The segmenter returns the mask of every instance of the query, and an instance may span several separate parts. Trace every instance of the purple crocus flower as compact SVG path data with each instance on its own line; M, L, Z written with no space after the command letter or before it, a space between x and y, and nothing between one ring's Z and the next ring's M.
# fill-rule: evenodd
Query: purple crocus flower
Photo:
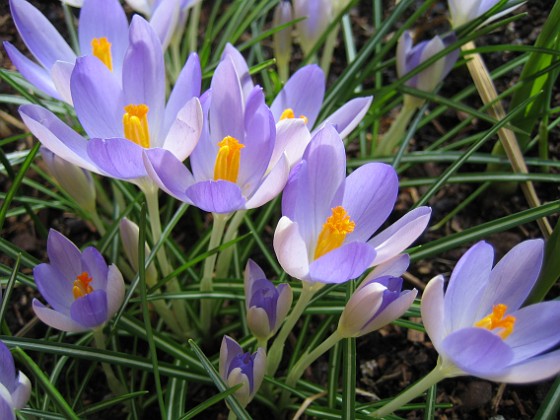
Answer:
M272 115L265 103L262 89L258 86L252 87L248 93L244 93L241 79L235 68L232 57L227 54L217 67L212 79L210 92L202 98L206 124L198 144L191 156L192 174L182 163L169 153L162 150L147 150L145 162L148 172L154 181L165 191L179 200L192 204L206 211L217 213L230 213L238 210L259 207L278 195L286 183L289 172L289 164L286 157L282 156L275 162L271 161L275 145L276 131Z
M237 342L228 336L224 336L221 344L219 370L221 376L228 386L232 387L239 384L243 384L234 394L237 399L242 406L246 406L252 399L260 387L264 378L266 363L266 354L264 349L260 348L254 353L244 352Z
M543 259L543 241L539 239L525 241L511 249L493 268L494 250L487 242L480 242L470 248L457 264L451 276L447 289L444 294L444 278L438 275L428 283L423 295L421 307L423 322L444 366L454 366L455 375L471 375L498 382L515 383L526 383L542 380L553 376L560 372L560 350L554 350L560 342L560 301L544 302L522 307L538 277Z
M417 294L417 289L402 291L402 275L408 266L410 258L405 254L394 258L386 263L377 266L362 282L358 288L349 299L341 315L338 326L341 337L358 337L379 329L403 315L413 302Z
M380 163L371 163L361 166L346 178L346 157L343 142L336 130L330 125L316 133L306 150L301 163L294 168L284 191L282 205L282 215L274 235L274 248L279 262L288 274L301 280L324 283L341 283L361 275L366 268L388 260L405 250L421 233L428 223L431 211L429 207L420 207L412 211L382 232L372 238L375 231L383 224L390 214L397 197L398 183L396 172L391 166Z
M14 410L23 408L27 403L29 399L31 390L31 384L27 376L20 371L16 372L13 356L10 351L4 343L0 341L0 419L15 419Z
M276 287L268 280L260 267L254 261L249 260L246 266L244 276L244 284L246 301L247 317L247 321L249 328L255 337L261 340L265 340L274 335L282 323L290 309L293 297L291 287L287 284L281 284Z
M80 167L103 175L126 180L140 184L149 182L142 158L142 150L150 148L164 148L182 161L190 154L197 142L202 129L202 111L197 97L200 93L201 73L198 57L194 54L190 56L178 79L166 105L165 100L165 68L161 46L155 32L144 19L137 15L132 20L129 34L130 42L123 61L122 81L117 80L101 62L92 56L79 57L71 77L71 90L76 113L86 132L92 140L88 141L70 128L49 111L37 105L25 105L19 108L22 118L32 133L50 150L62 158Z
M33 271L35 281L40 292L47 302L51 305L52 309L48 308L35 298L33 302L33 309L38 318L51 327L68 332L78 332L85 331L102 326L106 322L116 313L122 303L124 296L124 283L122 275L115 265L107 266L103 257L94 247L88 247L82 252L68 239L58 232L51 228L47 241L47 252L50 262L37 265Z
M456 37L454 33L450 33L442 38L438 36L429 41L424 41L414 46L412 36L410 31L405 31L398 42L396 59L398 76L402 77L417 67L421 64L456 41ZM428 92L434 91L436 87L447 75L453 67L459 56L459 50L454 50L442 58L436 61L425 69L406 81L406 85L421 90Z
M448 4L449 8L453 27L458 27L474 20L485 13L498 4L501 0L472 0L468 1L460 0L448 0ZM504 6L504 10L495 14L484 23L488 23L514 10L523 4L523 2L518 2L515 0L506 2ZM508 5L518 3L511 7Z

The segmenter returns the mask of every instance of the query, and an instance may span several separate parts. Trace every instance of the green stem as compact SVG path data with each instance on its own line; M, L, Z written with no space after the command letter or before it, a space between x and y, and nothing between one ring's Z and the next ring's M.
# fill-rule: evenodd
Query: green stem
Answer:
M462 371L450 362L444 360L440 357L435 368L430 373L407 389L391 401L369 415L375 418L381 418L390 414L397 410L410 401L419 396L433 385L446 378L464 375L464 372Z
M274 376L279 366L283 353L285 342L297 322L306 308L313 296L323 285L319 283L310 283L303 280L303 288L296 304L285 321L281 329L271 347L267 359L267 367L266 371L269 376Z
M231 410L230 410L228 414L228 420L236 420L237 418L236 414Z
M403 139L408 125L416 110L422 105L423 101L405 93L404 98L403 106L397 117L393 122L388 132L384 134L378 147L375 154L378 156L386 156L390 155Z
M340 27L338 24L331 32L328 36L325 43L323 48L323 52L321 58L321 66L326 78L329 72L337 39Z
M102 362L101 364L108 383L109 388L115 396L123 395L127 393L126 387L121 383L114 373L110 364ZM105 341L105 337L101 326L97 328L93 329L93 333L94 341L96 348L102 350L106 349Z
M228 274L228 269L229 269L235 246L230 246L219 253L217 257L216 268L216 278L226 278ZM239 227L246 213L246 210L239 210L234 215L229 223L224 235L222 243L226 243L231 241L237 237Z
M208 247L209 251L219 246L221 242L225 227L229 214L221 214L213 213L214 222ZM213 276L215 268L217 256L216 254L212 254L205 259L203 270L203 276L200 285L200 291L204 293L212 292L213 288ZM211 327L212 301L211 299L203 299L201 303L201 310L200 315L202 330L203 334L210 334Z
M263 348L266 352L268 344L268 339L265 339L257 338L256 349L254 350L258 350L258 348Z
M189 35L189 51L192 52L197 51L198 35L199 24L201 11L202 2L198 2L193 8L191 12L190 21L190 25L188 30L189 32L188 37Z

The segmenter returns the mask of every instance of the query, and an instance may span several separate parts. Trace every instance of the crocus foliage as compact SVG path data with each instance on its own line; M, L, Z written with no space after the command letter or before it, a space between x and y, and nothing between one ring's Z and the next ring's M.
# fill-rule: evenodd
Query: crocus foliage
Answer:
M31 384L26 375L21 372L16 372L13 357L10 351L4 343L0 341L0 419L7 420L15 419L14 410L23 408L27 403L29 399L31 390Z
M544 302L525 307L521 307L538 277L543 258L543 240L527 240L513 248L493 267L494 250L488 243L480 242L473 246L460 260L454 270L445 293L443 276L438 276L431 280L424 291L421 308L424 325L444 364L454 365L465 374L499 382L516 383L526 383L549 378L560 372L560 350L553 350L560 341L560 331L557 327L560 323L560 301Z
M115 265L107 265L102 255L94 247L88 247L82 252L68 239L58 232L50 229L47 243L47 252L50 262L37 265L32 271L38 288L44 299L51 305L49 309L37 299L33 299L33 309L38 318L51 327L68 332L81 332L102 326L106 322L117 312L124 298L124 283L122 275Z

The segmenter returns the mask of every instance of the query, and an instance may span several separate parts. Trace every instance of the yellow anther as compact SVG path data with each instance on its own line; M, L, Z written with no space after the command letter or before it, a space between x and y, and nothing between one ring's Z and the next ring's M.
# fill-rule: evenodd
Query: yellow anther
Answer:
M317 245L315 251L314 260L333 250L341 246L347 234L352 232L355 227L355 223L350 220L350 216L342 206L339 206L332 209L332 215L328 217L322 228L318 238Z
M145 148L150 148L150 143L149 129L147 115L149 109L147 105L143 104L136 105L130 104L124 107L125 111L123 117L124 137Z
M89 284L92 280L92 279L87 272L83 272L79 275L78 275L73 283L73 287L72 292L75 300L86 295L93 292L93 288Z
M497 334L503 339L506 339L513 331L516 319L513 315L504 316L507 310L507 305L503 304L498 304L493 306L492 313L482 319L474 324L475 327L486 328L484 329L493 330L499 328L502 330Z
M216 157L214 171L214 180L226 180L235 183L237 180L240 164L241 151L245 146L236 139L230 136L226 136L223 140L218 143L219 149Z
M281 122L281 120L290 119L296 118L294 113L293 109L289 108L286 108L282 113L279 119ZM308 122L308 118L301 114L299 118L303 119L306 125Z
M102 37L98 38L93 38L91 42L92 54L104 63L111 72L113 70L112 61L111 48L111 44L106 37Z

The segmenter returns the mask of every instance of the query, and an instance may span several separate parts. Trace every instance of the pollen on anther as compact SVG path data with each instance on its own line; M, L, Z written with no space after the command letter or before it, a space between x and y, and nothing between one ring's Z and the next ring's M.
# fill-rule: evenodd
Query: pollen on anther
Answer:
M92 282L92 278L90 276L88 272L83 272L78 275L74 281L72 290L74 299L77 299L86 295L94 291L90 283Z
M101 37L99 38L93 38L91 42L92 52L93 55L103 62L110 71L113 70L111 50L111 44L106 37Z

